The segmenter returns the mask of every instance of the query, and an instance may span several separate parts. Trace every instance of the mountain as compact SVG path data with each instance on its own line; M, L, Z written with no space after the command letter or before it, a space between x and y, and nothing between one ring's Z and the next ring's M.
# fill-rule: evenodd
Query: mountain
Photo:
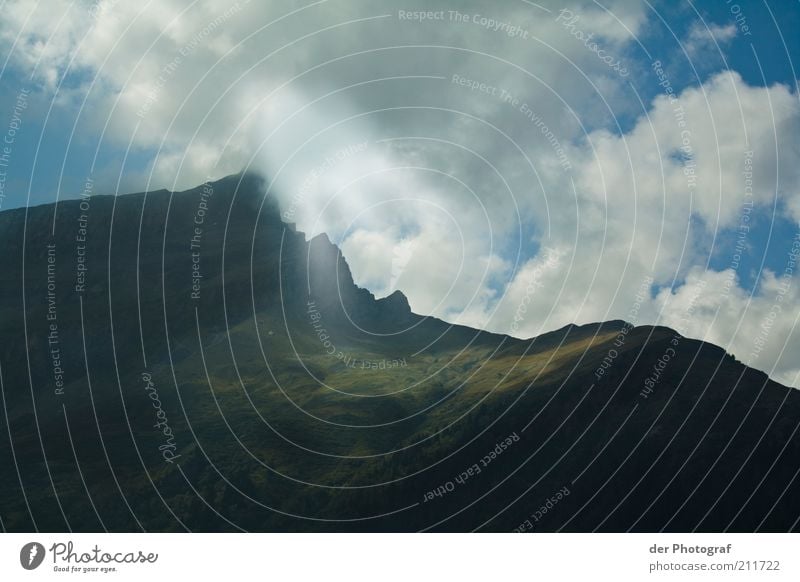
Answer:
M242 173L180 193L160 191L120 196L98 196L0 213L0 243L5 253L0 278L0 384L4 412L0 420L0 520L6 531L642 531L797 531L800 506L800 392L775 383L713 345L686 338L669 329L614 321L568 327L525 341L415 315L401 291L380 300L354 284L347 262L324 234L310 240L283 220L261 177Z

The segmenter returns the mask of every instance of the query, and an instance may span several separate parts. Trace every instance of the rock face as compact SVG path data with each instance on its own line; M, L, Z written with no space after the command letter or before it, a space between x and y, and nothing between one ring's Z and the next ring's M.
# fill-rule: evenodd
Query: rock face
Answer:
M357 286L339 249L323 234L310 240L282 220L260 177L244 173L179 193L163 191L115 197L104 196L0 213L0 246L5 250L0 280L0 375L4 413L0 419L0 516L6 529L16 531L178 530L357 531L473 530L600 531L783 531L799 527L800 396L712 346L659 327L632 327L620 320L566 328L525 341L459 326L414 314L400 290L380 300Z

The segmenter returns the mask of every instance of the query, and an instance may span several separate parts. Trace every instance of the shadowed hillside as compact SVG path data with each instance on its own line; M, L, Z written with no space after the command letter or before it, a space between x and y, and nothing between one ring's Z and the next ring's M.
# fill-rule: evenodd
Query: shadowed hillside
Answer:
M245 173L184 192L104 196L0 213L0 235L5 261L0 276L0 373L4 414L0 418L0 517L8 531L181 531L185 530L336 531L496 530L555 531L784 531L798 527L800 448L800 394L739 363L719 347L685 338L663 327L632 327L621 321L569 327L524 342L414 314L400 291L380 300L356 286L340 252L323 234L310 241L283 222L261 179Z

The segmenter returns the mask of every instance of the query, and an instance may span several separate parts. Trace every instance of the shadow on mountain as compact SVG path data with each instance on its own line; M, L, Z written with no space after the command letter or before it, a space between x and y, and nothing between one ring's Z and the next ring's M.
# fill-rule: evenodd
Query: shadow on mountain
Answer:
M104 196L0 213L4 268L0 274L0 374L4 414L0 419L0 518L7 531L472 531L785 531L797 528L800 394L739 363L719 347L682 337L670 329L611 322L568 327L525 341L455 325L414 314L400 291L380 300L355 285L341 251L322 234L309 241L282 218L260 177L244 173L187 191Z

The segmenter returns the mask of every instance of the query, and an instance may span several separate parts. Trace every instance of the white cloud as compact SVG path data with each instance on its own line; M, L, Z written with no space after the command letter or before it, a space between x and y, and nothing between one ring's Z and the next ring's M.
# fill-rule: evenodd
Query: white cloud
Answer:
M522 335L530 335L575 321L580 323L626 317L641 281L651 276L664 290L641 306L642 322L668 325L688 336L706 339L727 348L740 359L793 384L800 368L787 354L796 353L800 338L795 330L800 304L795 298L799 281L791 257L787 254L785 273L778 274L789 290L779 294L776 275L764 270L755 294L744 292L734 268L719 272L707 266L715 250L738 268L740 262L733 253L746 251L756 232L748 233L755 213L770 216L774 203L786 203L785 217L797 221L796 206L800 177L793 159L798 146L800 111L796 96L780 85L767 88L750 87L736 74L722 73L708 80L701 88L683 90L675 102L661 97L627 134L619 136L600 130L589 135L585 145L570 153L576 168L576 200L556 191L550 199L552 235L546 242L569 247L569 255L547 283L548 293L536 294L531 300L531 317L520 327ZM711 247L709 243L725 229L741 229L745 234L743 251ZM781 309L756 357L751 357L754 341L777 301ZM682 146L682 131L689 137L691 156L681 162L673 154ZM507 307L488 326L504 332L508 322ZM509 287L509 304L524 279L524 269ZM787 253L791 251L793 241L778 241ZM547 217L539 216L540 232ZM687 319L688 306L695 305Z
M656 298L665 325L679 329L687 336L699 338L723 347L749 366L764 370L783 381L795 386L800 367L793 356L800 350L800 335L796 330L800 316L800 292L797 279L790 270L777 274L765 270L758 294L750 295L734 284L736 273L732 268L721 272L692 268L685 284L674 293L663 289ZM800 238L795 251L800 254Z
M735 24L731 23L727 25L709 24L702 22L695 22L690 28L686 39L683 44L688 55L693 59L701 58L708 52L715 52L719 54L722 47L736 37L737 32L737 28Z

